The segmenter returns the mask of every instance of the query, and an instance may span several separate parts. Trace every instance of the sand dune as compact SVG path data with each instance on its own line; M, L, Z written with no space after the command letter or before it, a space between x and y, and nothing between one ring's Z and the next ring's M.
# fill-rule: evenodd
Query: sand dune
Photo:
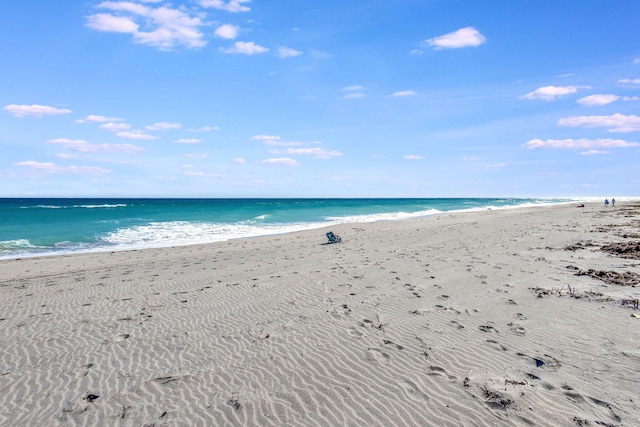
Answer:
M621 203L615 209L593 204L581 209L570 205L452 214L412 221L341 225L332 229L344 238L343 243L326 245L323 230L197 246L125 252L0 261L0 426L71 425L176 426L180 425L369 426L409 425L456 426L501 425L507 426L640 425L640 319L638 313L640 260L632 245L640 239L640 207Z

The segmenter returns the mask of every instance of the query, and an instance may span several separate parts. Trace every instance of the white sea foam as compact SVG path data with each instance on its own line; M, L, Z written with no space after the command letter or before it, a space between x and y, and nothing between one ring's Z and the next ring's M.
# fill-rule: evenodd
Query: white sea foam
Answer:
M344 216L326 217L326 220L332 224L347 223L358 223L371 222L388 221L403 220L428 216L443 213L436 209L430 209L430 210L407 213L409 212L397 212L385 213L369 214L349 216Z
M146 225L125 228L109 233L101 238L104 242L109 244L111 250L173 246L224 241L234 239L281 234L322 227L329 223L302 223L263 225L206 223L198 223L179 221L170 222L157 222Z

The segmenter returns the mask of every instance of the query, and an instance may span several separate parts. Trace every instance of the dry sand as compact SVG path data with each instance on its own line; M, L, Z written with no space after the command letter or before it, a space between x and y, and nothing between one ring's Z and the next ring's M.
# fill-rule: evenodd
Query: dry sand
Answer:
M640 239L640 207L622 203L612 209L589 203L584 209L569 205L452 214L412 221L341 225L332 230L344 236L344 243L325 245L324 230L198 246L0 261L0 422L1 426L111 425L134 426L246 425L267 426L380 426L403 425L440 426L520 425L559 426L640 426L640 319L633 300L640 299L638 243Z

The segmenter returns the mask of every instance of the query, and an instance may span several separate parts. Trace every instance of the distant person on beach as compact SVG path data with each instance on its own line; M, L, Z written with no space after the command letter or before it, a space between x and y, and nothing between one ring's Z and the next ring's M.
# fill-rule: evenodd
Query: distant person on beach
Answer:
M611 202L611 206L614 207L615 207L615 198L612 198Z
M609 200L606 198L604 202L604 207L609 207Z
M582 203L577 206L579 208L583 208L586 206Z

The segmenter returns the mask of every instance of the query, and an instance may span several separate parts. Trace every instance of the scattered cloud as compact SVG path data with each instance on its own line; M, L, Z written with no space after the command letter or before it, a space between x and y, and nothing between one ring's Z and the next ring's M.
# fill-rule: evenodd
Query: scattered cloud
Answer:
M490 169L506 167L506 164L504 163L497 163L495 164L488 164L484 165L485 168L489 168Z
M563 139L559 140L551 139L546 140L536 139L531 140L523 145L524 148L531 149L545 148L554 149L585 149L608 148L616 148L635 147L640 146L640 143L616 139L586 139Z
M260 161L261 164L274 165L295 166L299 166L299 162L293 159L289 158L269 158L271 159L267 159Z
M341 98L346 99L354 99L366 97L366 94L362 93L350 93L345 95Z
M423 159L423 156L419 155L415 155L411 154L412 155L405 155L404 154L403 159L408 160L419 160Z
M635 58L637 59L634 59L633 63L636 64L640 64L640 58Z
M247 12L251 10L248 6L244 6L243 3L248 3L252 0L230 0L226 2L226 4L224 0L200 0L199 4L204 7L209 7L234 13L243 12Z
M233 47L226 49L222 48L220 49L223 53L232 54L240 54L251 55L265 53L271 49L256 44L253 42L243 42L239 41L234 43Z
M301 55L302 55L303 52L290 48L282 46L278 47L277 56L281 58L288 58L295 57Z
M166 5L154 7L128 1L104 1L96 6L101 9L108 9L111 13L98 13L90 15L86 18L86 26L97 31L122 33L131 34L135 43L145 44L166 50L181 46L193 49L202 47L207 44L202 33L199 28L207 24L197 15L190 15L186 8L175 9Z
M476 47L486 42L486 38L476 29L473 27L465 27L453 32L437 37L429 39L423 42L423 44L433 47L437 50L444 49L451 49L467 47Z
M15 163L16 166L31 168L30 169L37 172L52 174L74 173L94 175L102 175L111 173L110 170L99 167L73 166L59 166L53 163L49 162L26 161L22 162Z
M205 126L200 128L194 129L189 129L189 131L194 132L202 133L220 130L221 129L217 126Z
M591 149L587 151L585 151L580 153L580 155L595 155L608 154L611 152L609 151L605 151L599 150Z
M181 129L182 125L178 123L159 122L152 125L146 126L147 131L148 130L155 131L163 131Z
M333 57L333 55L329 53L313 49L310 52L311 56L317 59L329 59Z
M3 109L14 116L22 118L25 117L36 117L41 118L44 116L51 116L63 114L68 114L73 112L68 109L63 109L49 106L37 105L20 105L12 104L4 107Z
M343 88L342 90L345 92L352 92L363 91L365 88L363 86L357 85L351 85L353 86L348 86Z
M636 101L640 100L640 98L636 96L631 97L627 96L621 96L610 94L595 94L597 95L592 95L581 98L577 102L585 106L601 106L609 104L618 101Z
M214 33L215 36L225 39L235 39L238 35L239 31L239 27L231 24L224 24L217 28Z
M54 144L60 144L66 149L82 152L120 152L131 153L143 151L145 150L140 147L128 144L91 144L83 140L74 140L63 138L48 140L47 143Z
M124 123L106 123L101 125L99 128L108 131L114 132L118 132L125 131L131 129L131 125Z
M233 159L233 162L237 164L244 164L245 162L246 161L242 158L237 158Z
M640 116L632 115L625 115L618 113L608 116L576 116L558 119L558 125L563 126L592 128L595 127L607 127L609 132L627 132L640 131Z
M260 134L262 135L256 135L250 138L253 140L263 141L264 143L268 144L275 141L278 141L282 138L279 136L264 135Z
M275 150L274 153L279 154L281 153L291 155L309 155L316 158L323 159L327 159L344 155L342 152L334 150L327 150L322 148L316 147L312 148L289 148L282 150Z
M635 78L637 79L622 79L618 80L618 83L623 86L626 86L636 88L640 85L640 78Z
M96 123L115 122L119 122L125 120L121 118L116 118L108 117L97 115L90 115L82 119L80 119L76 120L76 123Z
M545 86L537 89L520 97L520 99L524 99L533 100L538 99L549 100L554 100L558 97L564 96L569 94L576 93L580 89L588 89L588 86L565 86L561 87L557 86Z
M191 139L179 139L175 141L176 143L187 144L196 144L201 142L202 140L203 139L193 138Z
M413 96L417 94L417 93L411 90L407 90L403 91L398 91L393 93L392 96L395 97L400 97Z
M158 138L152 135L146 134L140 131L134 131L128 132L124 131L126 132L118 132L116 135L120 137L125 138L139 140L153 140L158 139Z

